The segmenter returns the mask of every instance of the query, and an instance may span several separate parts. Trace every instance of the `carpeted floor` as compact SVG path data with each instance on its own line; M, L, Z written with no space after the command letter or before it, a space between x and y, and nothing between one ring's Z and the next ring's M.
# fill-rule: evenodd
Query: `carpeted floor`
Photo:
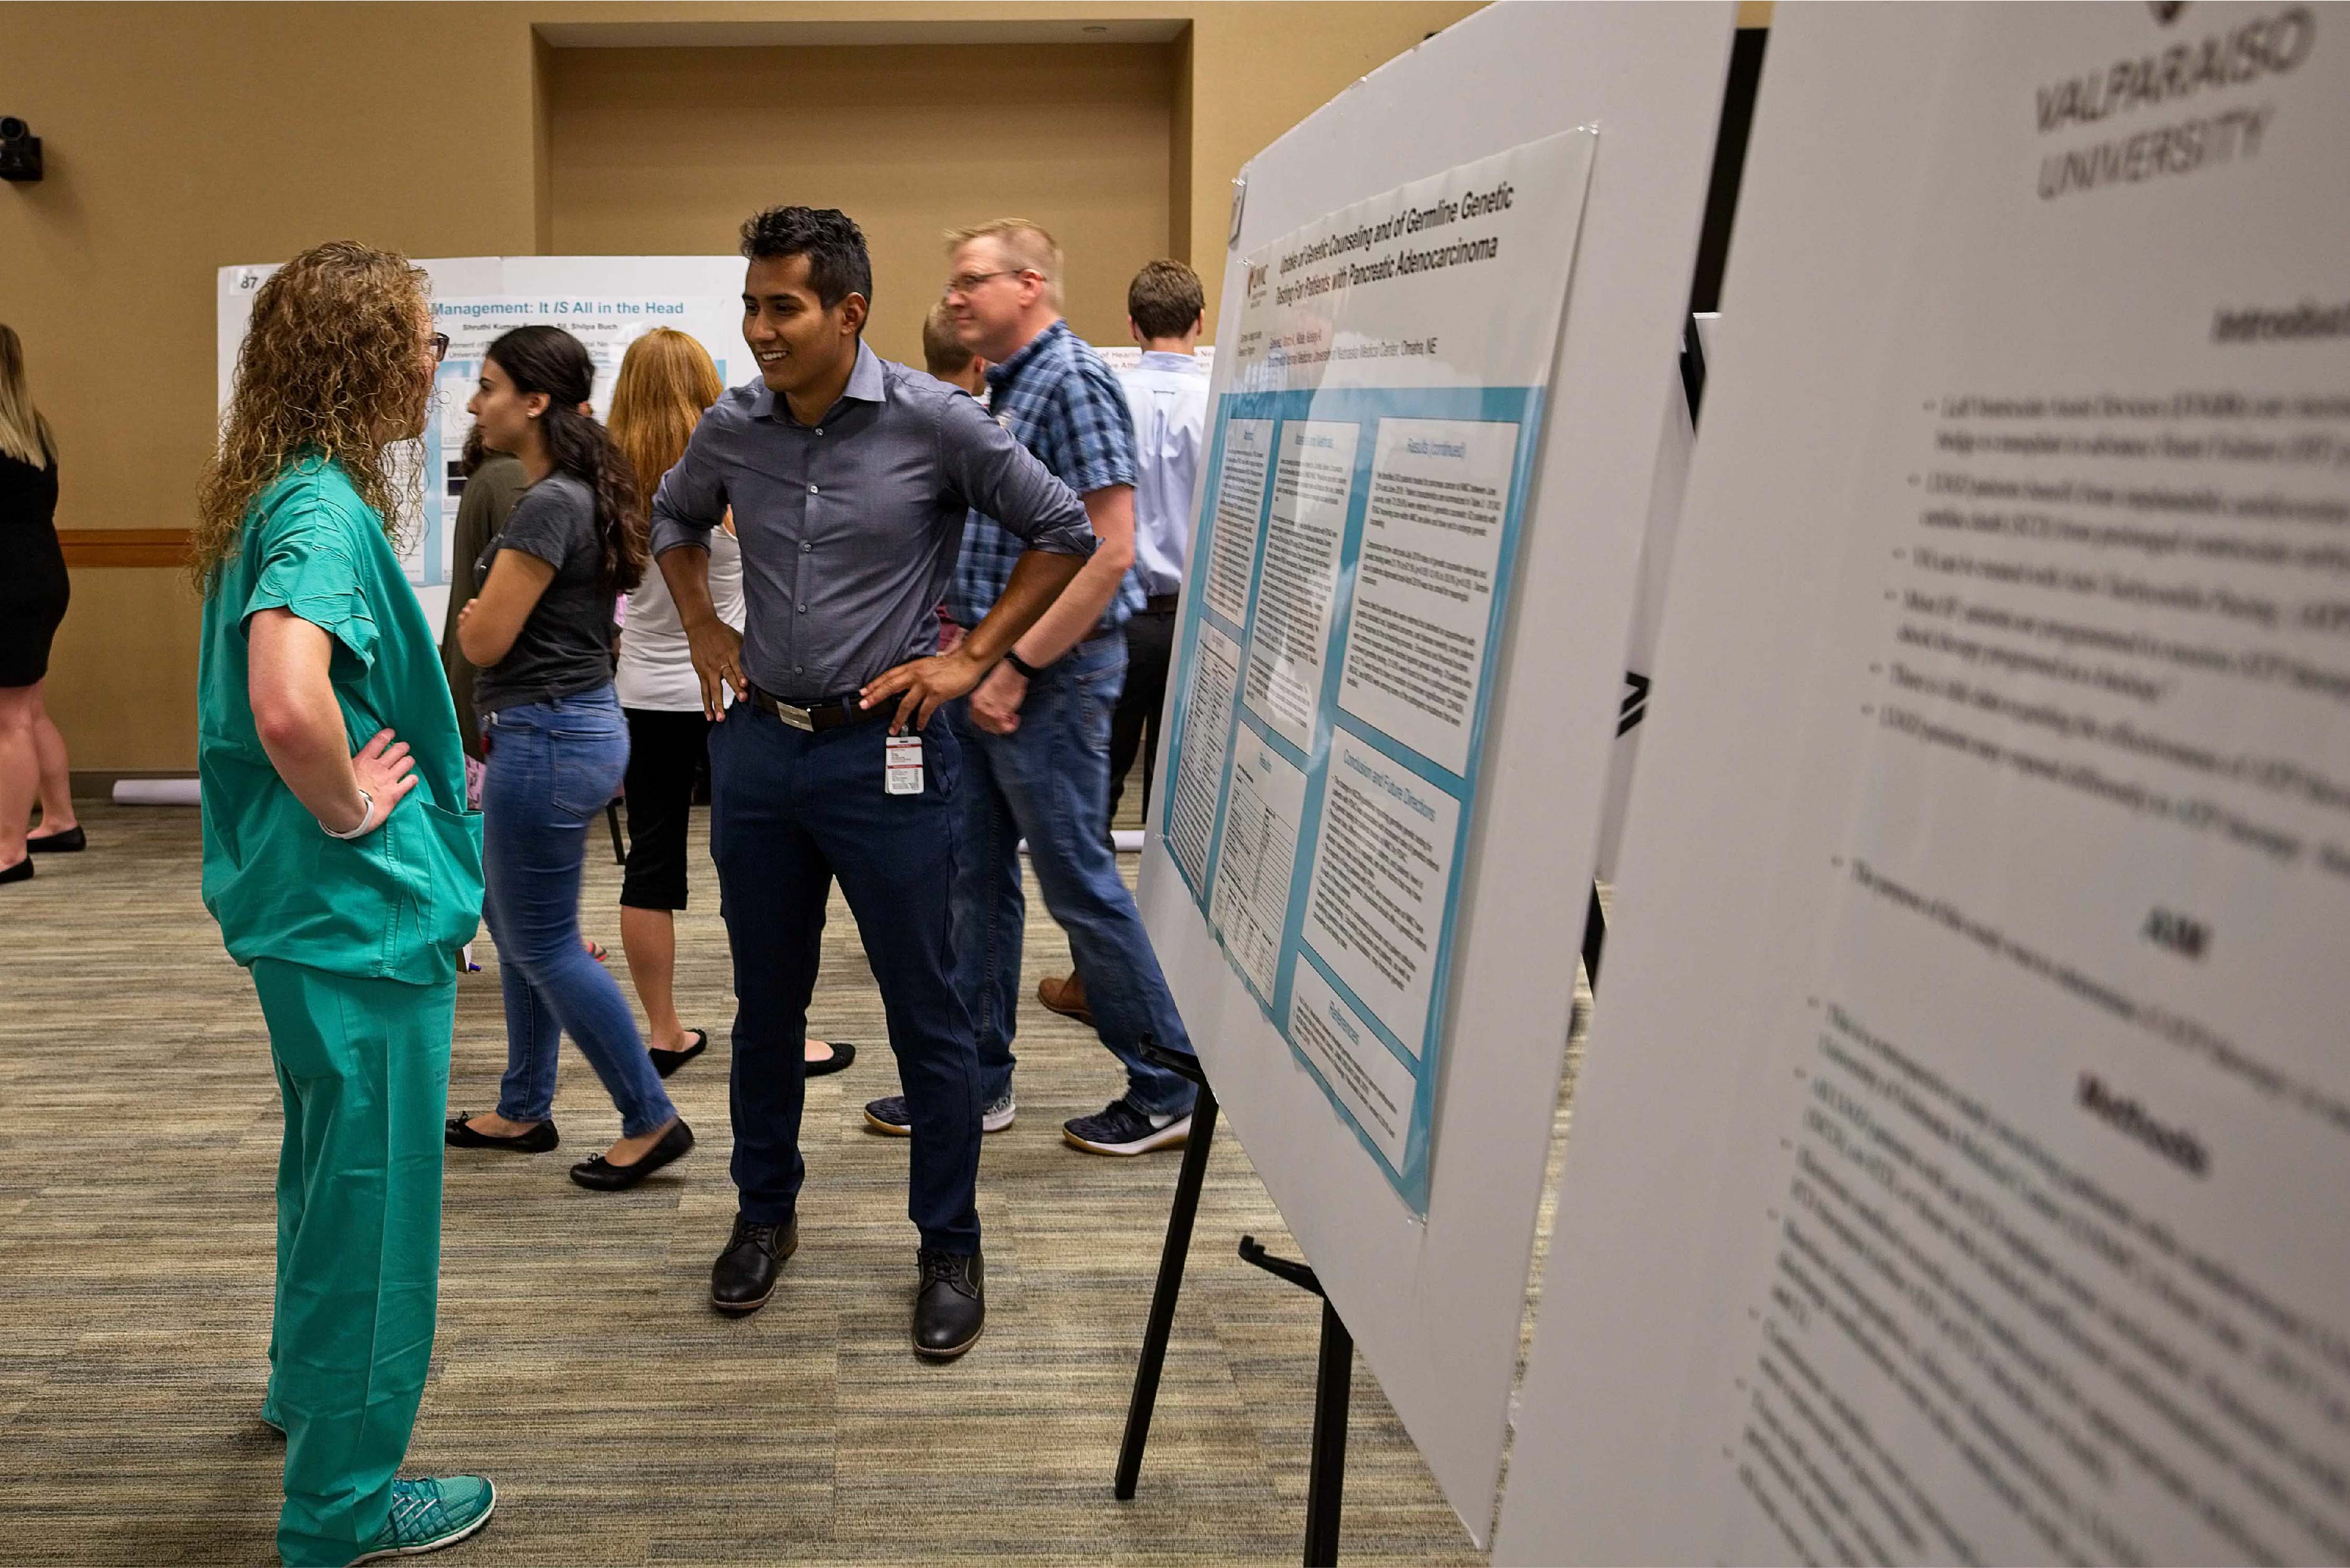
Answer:
M666 1563L1295 1562L1302 1532L1318 1303L1232 1255L1244 1231L1285 1251L1289 1239L1235 1139L1219 1138L1139 1501L1113 1501L1110 1479L1178 1156L1106 1161L1065 1147L1057 1126L1116 1093L1117 1068L1089 1032L1028 1002L1022 1015L1018 1125L987 1140L980 1183L991 1307L986 1338L962 1362L922 1365L906 1345L914 1238L904 1216L904 1144L862 1132L861 1103L897 1089L877 996L847 913L836 896L812 1029L861 1047L854 1068L809 1085L801 1250L764 1314L728 1323L705 1306L707 1267L730 1222L725 1042L732 1006L702 815L697 814L694 908L680 920L680 1000L713 1047L670 1083L701 1144L691 1158L629 1195L593 1196L566 1180L567 1165L617 1136L617 1117L582 1059L567 1050L557 1110L565 1147L539 1158L452 1154L448 1168L440 1334L411 1467L482 1469L497 1480L503 1503L489 1534L448 1560L569 1568ZM281 1123L256 1002L199 902L196 813L89 806L89 854L45 859L36 881L0 891L0 1561L27 1564L252 1564L271 1562L282 1446L258 1421L272 1280L272 1185ZM1481 1561L1374 1384L1357 1365L1343 1551L1348 1563ZM505 1051L493 955L461 984L452 1106L490 1107ZM600 832L590 854L586 922L627 987L615 913L619 874ZM1027 978L1066 970L1066 949L1031 887Z

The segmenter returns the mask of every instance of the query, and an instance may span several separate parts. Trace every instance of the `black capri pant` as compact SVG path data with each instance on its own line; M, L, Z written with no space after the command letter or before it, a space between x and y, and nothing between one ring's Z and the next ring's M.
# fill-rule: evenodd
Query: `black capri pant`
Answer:
M702 712L624 709L631 745L623 784L629 841L619 902L623 907L679 911L688 906L688 827L695 783L706 759L709 722Z

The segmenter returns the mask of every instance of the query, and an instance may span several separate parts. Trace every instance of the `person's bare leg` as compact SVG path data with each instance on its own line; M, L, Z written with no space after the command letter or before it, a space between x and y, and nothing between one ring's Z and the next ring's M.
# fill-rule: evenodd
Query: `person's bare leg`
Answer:
M670 1119L650 1132L635 1137L622 1137L608 1147L604 1156L608 1163L619 1166L633 1165L649 1154L681 1119L673 1115Z
M33 735L34 687L0 688L0 870L24 860L27 854L26 837L38 788L38 761Z
M78 825L71 795L68 759L64 739L46 711L43 682L31 687L33 710L32 736L37 764L37 792L41 813L41 833L30 836L44 837L70 831Z
M686 1049L691 1041L675 1011L673 989L675 950L674 918L670 910L621 906L620 934L626 961L647 1021L645 1038L649 1049L674 1051Z
M484 1135L501 1137L514 1137L525 1134L543 1124L536 1121L519 1121L508 1119L494 1112L469 1116L465 1124L469 1128Z
M620 920L622 942L627 963L647 1020L646 1041L649 1048L671 1051L685 1050L691 1044L690 1032L674 1010L675 931L671 911L622 906ZM833 1054L828 1042L809 1037L805 1043L804 1056L810 1064L828 1061Z

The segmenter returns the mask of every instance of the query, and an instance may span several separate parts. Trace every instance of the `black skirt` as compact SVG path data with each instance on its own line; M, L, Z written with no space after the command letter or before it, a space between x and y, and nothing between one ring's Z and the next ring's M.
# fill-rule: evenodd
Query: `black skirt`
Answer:
M0 454L0 688L27 688L47 675L51 645L69 601L69 578L54 524L58 490L56 462L39 468Z

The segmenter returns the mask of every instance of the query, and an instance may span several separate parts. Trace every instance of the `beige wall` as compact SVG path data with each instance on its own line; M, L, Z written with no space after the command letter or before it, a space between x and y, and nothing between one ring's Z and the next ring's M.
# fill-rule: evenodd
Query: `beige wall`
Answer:
M0 189L0 317L25 333L36 399L53 418L62 445L63 529L183 527L214 421L213 274L220 265L276 259L320 239L345 235L423 255L530 254L590 246L586 236L664 220L570 201L562 171L594 138L564 146L563 83L614 66L547 47L537 27L660 26L668 43L695 43L697 27L773 47L806 26L1065 27L1074 46L1086 22L1160 24L1162 66L1148 114L1125 105L1127 152L1143 118L1167 127L1158 218L1107 219L1132 249L1151 223L1216 286L1232 174L1263 145L1364 73L1478 6L1471 0L1394 0L1390 3L1011 3L884 5L316 4L10 5L5 9L6 112L26 117L46 140L47 182ZM81 570L54 663L51 704L81 770L191 768L196 607L164 569ZM974 94L956 157L1019 112ZM1140 202L1120 179L1094 203ZM723 237L696 234L681 251L724 249ZM1101 264L1077 255L1081 281Z
M876 271L868 342L882 355L920 366L920 327L946 272L942 228L1013 213L1033 218L1055 234L1068 257L1066 310L1080 334L1106 342L1125 343L1124 286L1137 267L1168 251L1174 46L1071 44L1037 47L972 46L575 49L556 51L551 82L552 251L559 254L731 253L745 214L782 202L845 209L865 231ZM1018 104L1016 114L998 115L994 103Z

